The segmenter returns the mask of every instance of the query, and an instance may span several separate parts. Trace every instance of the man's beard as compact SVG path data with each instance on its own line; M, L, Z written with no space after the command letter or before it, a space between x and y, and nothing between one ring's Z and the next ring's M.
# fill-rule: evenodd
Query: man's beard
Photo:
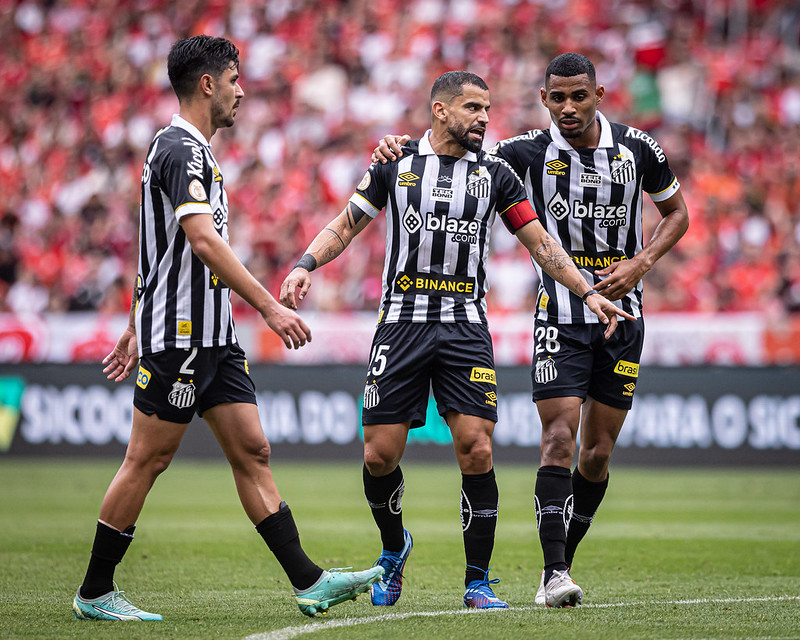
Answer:
M450 126L447 130L454 140L467 150L476 153L481 152L483 140L470 138L468 134L470 131L460 123L456 122L454 125Z

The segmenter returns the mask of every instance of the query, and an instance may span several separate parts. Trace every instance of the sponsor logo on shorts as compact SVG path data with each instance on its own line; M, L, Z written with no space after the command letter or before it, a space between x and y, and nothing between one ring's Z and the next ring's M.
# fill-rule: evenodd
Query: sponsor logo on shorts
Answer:
M535 369L535 381L540 384L545 384L551 382L557 378L558 374L554 361L549 357L545 360L541 360L537 361Z
M623 396L632 397L636 386L635 383L629 383L623 386L625 390L622 394Z
M172 390L168 396L169 403L179 408L188 408L194 405L195 401L195 386L191 381L188 383L184 383L179 380L173 383Z
M486 392L485 395L487 399L486 398L485 404L495 407L497 406L497 394L494 392Z
M151 373L142 366L140 365L138 369L136 385L145 390L151 378Z
M496 385L496 375L495 370L486 368L477 367L473 367L470 376L470 381L489 383L489 384Z
M363 409L371 409L377 406L380 402L379 389L377 384L374 383L365 385L363 404Z
M192 335L192 321L178 321L178 335Z
M402 273L395 282L394 293L409 293L425 295L448 296L454 297L459 295L464 296L475 294L475 282L474 278L436 274L408 274Z
M616 363L614 370L615 373L629 377L638 378L639 368L639 364L621 360Z
M420 177L412 172L408 171L398 175L398 186L403 187L412 187L416 186L417 182L415 181L420 180Z

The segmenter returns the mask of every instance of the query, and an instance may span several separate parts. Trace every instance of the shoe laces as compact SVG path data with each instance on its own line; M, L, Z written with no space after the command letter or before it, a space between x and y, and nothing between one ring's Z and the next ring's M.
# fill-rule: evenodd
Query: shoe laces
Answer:
M491 568L485 571L483 579L477 580L471 582L472 586L471 589L480 591L485 594L488 592L492 597L496 597L490 585L499 583L501 579L497 578L490 580L488 579L488 575ZM469 565L467 565L467 568L475 569L483 572L481 568Z
M103 602L106 602L117 610L124 613L138 613L139 609L129 601L124 591L119 590L116 583L114 581L114 590L110 593L108 598Z
M382 566L385 571L384 575L380 578L381 582L387 583L396 577L403 578L403 574L400 568L403 560L402 555L398 556L388 556L382 554L373 564L372 566Z

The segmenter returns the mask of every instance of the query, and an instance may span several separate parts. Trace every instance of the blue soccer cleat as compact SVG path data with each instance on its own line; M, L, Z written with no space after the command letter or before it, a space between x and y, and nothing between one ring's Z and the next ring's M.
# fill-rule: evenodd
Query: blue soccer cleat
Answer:
M413 547L412 537L408 531L404 529L404 547L400 552L396 553L383 550L381 555L374 564L384 568L384 575L382 579L374 584L371 589L371 601L374 606L393 606L401 595L403 578L403 569Z
M301 612L310 617L314 617L318 613L325 614L329 608L348 600L355 600L358 595L367 591L383 574L385 570L381 567L373 567L367 570L356 572L349 572L342 569L333 569L324 572L317 582L307 589L301 591L295 590L297 604Z
M144 611L135 606L128 600L123 591L116 590L116 583L114 590L95 599L85 599L81 597L79 588L73 602L73 614L75 618L83 620L136 621L162 621L162 615Z
M488 576L489 570L484 573L484 578L479 580L473 580L467 585L463 600L464 607L480 609L489 609L498 608L507 609L509 605L497 597L494 593L490 585L498 583L500 579L488 580Z

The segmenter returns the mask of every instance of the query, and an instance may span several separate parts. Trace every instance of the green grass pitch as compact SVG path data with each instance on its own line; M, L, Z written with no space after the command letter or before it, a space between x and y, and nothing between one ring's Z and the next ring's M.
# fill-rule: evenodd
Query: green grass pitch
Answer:
M85 570L100 501L119 461L2 460L0 466L0 638L257 638L261 640L395 638L578 638L583 639L800 638L800 470L757 470L613 469L608 495L576 557L572 575L584 590L584 607L568 610L548 610L532 606L542 564L531 507L534 467L499 465L500 515L491 576L502 579L495 591L513 607L507 611L463 612L463 561L458 504L460 477L455 464L405 465L404 519L416 542L406 570L403 596L394 608L372 608L366 595L333 608L327 616L308 620L296 608L287 579L241 510L226 463L177 461L156 483L140 519L135 541L117 572L118 581L138 606L164 614L163 623L105 623L74 620L70 602ZM360 464L301 463L276 460L274 470L281 492L293 510L306 552L322 566L367 568L379 554L379 539L362 494Z

